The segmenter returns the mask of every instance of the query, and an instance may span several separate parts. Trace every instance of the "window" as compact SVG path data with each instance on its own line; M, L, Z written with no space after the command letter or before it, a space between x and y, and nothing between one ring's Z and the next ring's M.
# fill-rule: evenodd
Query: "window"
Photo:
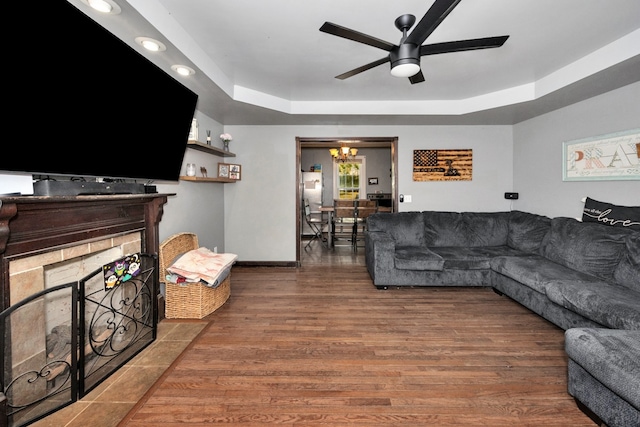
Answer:
M357 156L355 160L351 162L337 163L334 162L334 192L334 199L349 199L354 200L362 198L365 192L364 183L360 178L366 176L366 162L364 156Z

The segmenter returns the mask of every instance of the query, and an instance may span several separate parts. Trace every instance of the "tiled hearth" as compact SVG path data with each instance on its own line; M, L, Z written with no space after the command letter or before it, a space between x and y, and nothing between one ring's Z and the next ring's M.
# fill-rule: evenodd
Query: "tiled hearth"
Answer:
M148 390L207 324L207 320L184 320L164 319L158 325L158 333L157 340L122 367L115 373L82 399L41 420L34 423L29 427L116 427L119 423L144 395Z

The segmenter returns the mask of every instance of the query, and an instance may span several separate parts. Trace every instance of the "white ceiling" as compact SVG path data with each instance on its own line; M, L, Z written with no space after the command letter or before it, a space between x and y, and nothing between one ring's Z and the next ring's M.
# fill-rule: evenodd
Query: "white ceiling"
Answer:
M334 79L337 75L386 56L386 51L318 31L325 20L398 45L401 34L394 26L394 19L405 13L415 14L418 22L432 4L434 0L314 0L128 0L113 0L123 9L119 15L105 16L91 10L79 0L68 0L169 72L171 64L180 63L196 69L196 75L179 79L200 95L198 110L225 125L240 124L512 124L640 80L640 0L462 0L425 42L432 43L493 36L509 35L507 42L500 48L421 57L421 65L426 81L413 85L405 78L391 77L388 63L344 80ZM167 45L167 51L150 54L132 41L137 35L155 38Z

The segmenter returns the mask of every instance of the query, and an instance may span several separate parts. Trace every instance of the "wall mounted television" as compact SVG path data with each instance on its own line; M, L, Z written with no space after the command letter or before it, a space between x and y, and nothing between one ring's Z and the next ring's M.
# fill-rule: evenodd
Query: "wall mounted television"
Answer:
M23 1L13 2L10 8L13 12L8 15L21 20L21 30L7 40L8 47L3 56L5 65L20 71L5 77L4 106L8 113L4 120L5 126L12 128L0 151L0 171L31 173L35 176L57 176L80 179L90 177L98 177L147 183L151 181L178 181L189 132L198 98L195 93L129 46L66 0L47 0L36 4Z

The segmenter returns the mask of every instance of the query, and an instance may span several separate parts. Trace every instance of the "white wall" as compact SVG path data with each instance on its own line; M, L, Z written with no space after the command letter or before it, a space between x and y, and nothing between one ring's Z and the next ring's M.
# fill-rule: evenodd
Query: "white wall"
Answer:
M441 210L446 211L498 211L509 210L510 202L504 199L504 193L512 190L512 126L443 126L429 127L417 126L403 129L398 145L399 194L411 195L413 203L399 203L399 211L408 211ZM472 149L473 162L472 181L422 182L414 182L412 177L413 153L414 149Z
M619 89L529 120L514 126L514 190L520 193L519 200L514 201L514 209L551 216L581 217L583 205L581 199L587 196L597 200L628 206L640 206L640 181L562 181L562 146L565 141L591 137L640 127L640 82Z
M243 176L241 181L225 188L225 247L227 251L238 254L240 261L296 261L296 136L303 137L398 137L399 193L412 195L413 202L399 205L399 210L458 210L489 211L508 210L510 205L503 197L503 192L512 190L512 126L361 126L228 126L224 129L235 137L230 149L237 154L236 161L242 165ZM473 182L413 182L411 170L413 149L437 149L456 148L473 150Z

